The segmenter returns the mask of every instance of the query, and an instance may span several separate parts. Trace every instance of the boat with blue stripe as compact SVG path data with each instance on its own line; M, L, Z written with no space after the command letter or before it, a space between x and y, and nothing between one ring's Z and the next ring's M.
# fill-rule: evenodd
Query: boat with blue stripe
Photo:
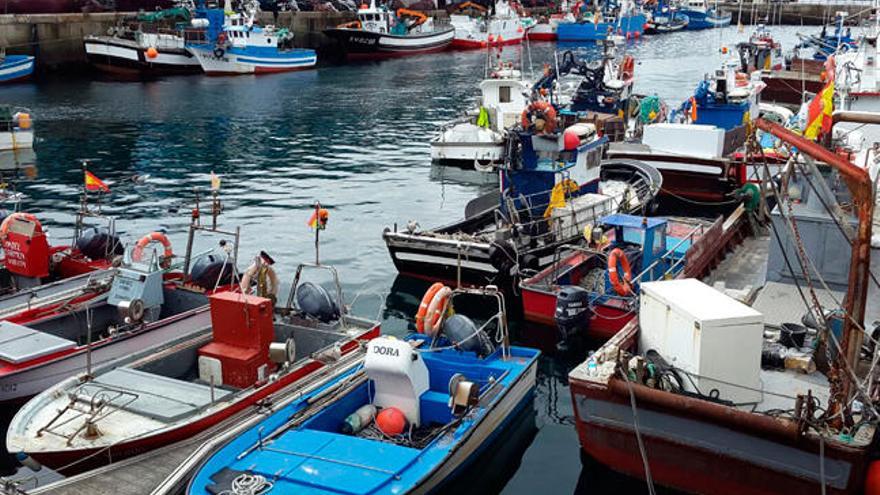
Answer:
M386 336L373 339L368 345L363 369L338 377L334 383L279 410L217 450L200 467L190 482L187 493L205 495L248 488L250 493L271 494L343 494L424 493L440 491L505 433L505 429L533 404L539 350L509 346L503 297L496 287L452 290L444 286L425 297L442 299L439 314L443 314L460 297L488 297L497 300L499 311L480 327L461 314L455 314L432 326L430 317L422 321L428 334L416 334L404 340ZM431 336L431 328L443 328Z
M725 27L731 24L732 14L716 7L709 6L707 0L689 0L680 7L679 12L688 17L688 22L686 30L698 30Z
M644 33L644 27L648 21L648 16L632 3L610 1L601 5L601 10L594 12L587 9L591 6L584 2L579 2L574 9L578 20L561 20L557 26L557 39L562 42L593 41L603 41L614 36L620 36L626 39L636 38Z
M293 71L314 68L318 59L314 50L293 47L293 35L288 29L255 25L255 19L259 9L255 1L244 4L243 13L228 14L225 10L212 10L208 12L208 28L203 42L188 44L187 48L198 60L205 74L212 75L257 74Z
M0 84L19 82L23 81L31 77L34 71L34 67L35 57L26 55L6 55L0 51Z

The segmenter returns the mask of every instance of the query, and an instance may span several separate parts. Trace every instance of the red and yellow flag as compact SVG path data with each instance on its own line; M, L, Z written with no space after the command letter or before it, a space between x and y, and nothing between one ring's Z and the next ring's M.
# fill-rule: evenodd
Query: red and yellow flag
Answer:
M820 134L826 134L831 131L832 123L833 101L835 85L835 79L836 63L834 57L828 57L824 65L826 85L822 89L810 103L808 107L807 124L804 134L806 138L814 140L818 138Z
M805 137L812 140L816 140L820 134L825 134L831 131L832 123L833 100L834 92L834 81L830 80L825 86L810 103L808 107L807 120L807 126L804 133Z
M87 191L98 191L109 192L110 190L108 186L101 180L89 171L85 171L84 181L85 187Z
M322 208L320 208L313 212L307 223L310 228L322 230L326 229L326 226L329 219L329 210Z

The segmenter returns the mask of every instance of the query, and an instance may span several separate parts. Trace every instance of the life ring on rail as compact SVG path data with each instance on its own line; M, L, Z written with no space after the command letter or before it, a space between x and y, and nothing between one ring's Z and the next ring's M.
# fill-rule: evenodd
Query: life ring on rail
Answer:
M276 273L273 267L268 263L254 261L243 274L240 283L240 287L243 294L251 294L251 282L256 279L256 296L269 298L276 301L279 290L279 281Z
M738 71L735 75L735 83L736 87L743 87L749 85L749 75Z
M165 234L153 231L138 240L132 252L131 257L132 261L138 262L142 260L144 248L149 244L153 242L160 242L164 247L164 251L162 260L160 260L160 266L167 268L170 264L173 254L171 243Z
M15 220L22 220L34 223L35 225L34 233L42 232L42 228L41 224L35 215L24 212L14 212L6 217L0 224L0 240L6 240L11 223Z
M418 332L424 334L434 337L439 330L443 319L443 315L447 309L448 305L448 301L452 293L451 289L438 281L428 289L421 301L416 317L416 327Z
M218 34L217 39L217 45L225 45L227 41L227 36L226 32L222 32Z
M533 126L532 119L533 115L544 121L545 123L541 131L544 135L553 133L556 127L556 122L557 114L556 110L549 102L543 101L537 101L529 104L527 108L522 113L521 118L521 122L524 129L529 129Z
M608 255L607 269L611 285L617 294L621 296L626 296L632 294L632 284L631 286L632 276L631 267L624 251L619 248L614 248ZM619 276L618 269L618 263L623 271L623 279Z
M341 24L338 25L337 28L344 29L361 29L362 26L360 21L358 20L354 20L356 21L353 21Z

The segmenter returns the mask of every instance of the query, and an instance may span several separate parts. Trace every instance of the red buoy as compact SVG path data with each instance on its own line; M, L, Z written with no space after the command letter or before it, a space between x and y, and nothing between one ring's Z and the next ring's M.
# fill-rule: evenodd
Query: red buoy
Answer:
M566 130L563 137L564 150L571 151L576 149L580 143L580 139L577 134L574 130Z
M377 426L381 432L389 436L396 436L401 434L405 431L407 424L407 420L405 415L400 409L393 407L389 407L381 410L376 417L375 421Z
M158 50L154 47L150 47L146 50L146 54L149 59L155 59L158 55L159 54Z
M880 461L876 460L869 464L865 481L864 492L865 495L880 495Z

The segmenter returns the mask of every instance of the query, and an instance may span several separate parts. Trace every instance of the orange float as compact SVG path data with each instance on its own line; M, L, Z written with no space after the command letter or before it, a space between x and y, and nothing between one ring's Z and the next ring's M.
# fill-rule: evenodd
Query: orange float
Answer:
M546 123L542 132L545 134L550 134L554 132L557 124L556 120L557 114L555 109L549 102L543 101L532 102L522 113L521 120L523 128L527 129L531 127L532 123L530 118L531 114L537 112L543 114Z

